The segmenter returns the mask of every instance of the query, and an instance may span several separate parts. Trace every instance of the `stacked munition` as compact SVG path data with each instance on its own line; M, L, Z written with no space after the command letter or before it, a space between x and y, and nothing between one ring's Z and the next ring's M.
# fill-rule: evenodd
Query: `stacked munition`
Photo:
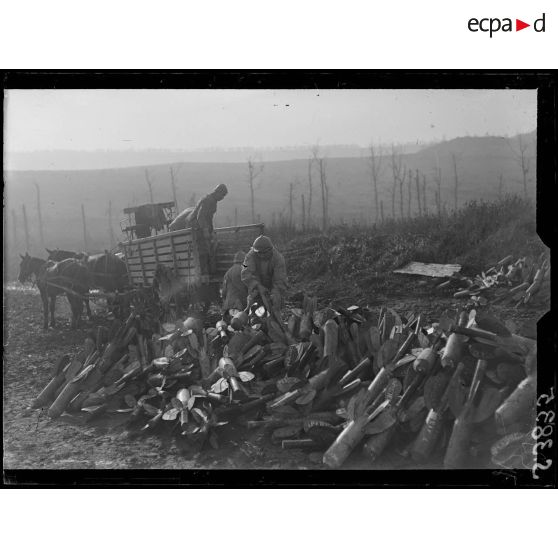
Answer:
M411 312L400 314L391 308L329 307L319 309L315 298L305 296L302 307L291 309L285 319L264 306L234 315L230 323L219 319L212 328L192 317L172 323L150 324L143 319L141 308L135 308L126 321L90 335L75 358L65 354L55 365L53 376L37 398L33 406L47 409L53 419L65 412L78 412L90 419L111 413L126 415L126 428L134 432L168 430L196 448L217 447L226 437L226 425L233 420L248 429L260 428L284 448L320 452L324 466L338 469L357 455L371 465L386 452L409 463L430 462L453 468L506 463L532 426L536 389L536 342L513 334L493 316L474 311L445 312L437 322L427 324L421 315Z
M489 268L473 278L456 275L448 280L444 280L436 286L437 290L456 288L453 295L455 299L470 299L486 304L488 293L494 293L493 302L515 302L516 307L527 304L534 299L543 304L549 301L550 291L550 264L544 253L537 258L525 257L514 259L511 255L504 258Z

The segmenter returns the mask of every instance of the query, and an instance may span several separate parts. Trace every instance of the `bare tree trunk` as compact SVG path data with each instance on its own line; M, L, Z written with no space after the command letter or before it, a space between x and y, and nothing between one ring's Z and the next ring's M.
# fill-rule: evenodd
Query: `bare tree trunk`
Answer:
M34 184L36 191L37 205L37 209L39 229L39 233L42 247L45 248L44 234L42 214L41 204L40 191L39 185L35 181Z
M314 160L318 166L320 183L322 206L322 230L325 231L328 229L329 223L328 208L329 210L329 188L327 183L326 162L324 158L319 156L319 147L315 146L312 151Z
M423 174L423 189L422 187L423 193L423 209L425 214L427 215L428 213L428 211L426 199L426 178Z
M454 171L454 183L455 187L454 192L454 209L457 213L458 203L458 178L455 154L452 154L453 167Z
M399 199L400 205L400 215L402 221L404 218L403 188L403 184L405 180L406 174L406 172L404 168L402 175L403 176L399 176L399 185L400 201Z
M305 207L305 198L304 194L301 194L301 202L302 206L301 211L301 225L302 231L305 231L306 225L305 218L306 220Z
M152 185L150 178L150 176L147 168L145 168L145 176L149 191L150 199L150 203L154 205L154 199Z
M253 177L252 164L253 163L249 162L249 180L250 196L251 218L252 223L255 223L255 203L254 190Z
M422 215L421 195L420 190L419 173L418 169L416 169L415 176L417 198L417 200L418 214L420 218Z
M379 219L379 213L378 190L377 182L374 178L374 194L375 214L375 222L377 223Z
M379 219L379 212L380 214L379 207L379 201L378 186L376 178L374 181L374 186L375 206L375 223L377 223Z
M260 175L263 170L263 164L256 165L254 161L250 157L247 162L248 164L248 177L250 192L251 213L252 223L256 223L255 204L255 192L254 194L255 185L254 183L256 178Z
M324 231L327 231L329 224L329 191L327 181L325 166L325 162L322 157L320 160L320 179L322 195L323 213L323 222L322 227Z
M176 187L175 179L174 170L172 166L170 166L169 169L170 172L171 184L173 199L174 204L176 213L178 214L179 212L178 204L177 200Z
M308 194L308 216L307 221L310 227L311 225L312 217L311 213L312 209L312 198L313 194L312 175L312 159L308 159L308 189L309 187Z
M238 225L238 209L239 208L235 207L234 224L235 227L239 226Z
M87 254L88 250L87 233L86 222L86 218L85 213L84 206L82 203L81 208L81 209L83 228L83 232L84 250Z
M31 249L30 235L29 232L26 208L24 204L22 206L23 219L24 223L25 239L26 250L28 253Z
M291 231L293 227L293 185L292 181L289 185L289 231Z
M380 213L379 206L378 180L382 169L382 152L379 146L376 153L376 151L372 143L369 148L369 158L368 160L370 172L371 182L373 188L374 196L375 220L376 224L379 220Z
M383 201L380 201L380 212L382 224L385 222L384 214Z
M521 160L521 166L524 192L524 196L526 199L528 195L527 184L528 183L527 176L529 169L528 158L527 160L526 153L527 146L524 142L521 135L519 135L519 145Z
M412 218L411 217L411 206L412 178L412 172L409 168L408 175L408 219Z
M112 249L116 244L115 239L112 221L112 204L111 200L109 200L108 211L108 221L109 235L110 245Z
M391 160L393 181L392 200L392 217L395 221L395 202L397 187L398 182L399 184L401 197L402 199L402 193L401 174L402 170L401 166L402 164L401 155L397 153L395 148L392 144L391 153ZM400 205L401 213L403 217L402 200Z
M322 230L326 231L327 215L326 194L324 186L323 176L322 161L319 162L320 178L321 195L322 203Z
M436 206L439 218L441 218L442 210L442 191L441 187L442 179L442 170L439 161L438 154L436 154L436 158L437 162L436 166L434 169L434 181L436 186L437 192L435 196Z
M11 209L12 221L12 243L11 243L13 251L17 250L18 245L17 226L17 221L16 214L15 210Z

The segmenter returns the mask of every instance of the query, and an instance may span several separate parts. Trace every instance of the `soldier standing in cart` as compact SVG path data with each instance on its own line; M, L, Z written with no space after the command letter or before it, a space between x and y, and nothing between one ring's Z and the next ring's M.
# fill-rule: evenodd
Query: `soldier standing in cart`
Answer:
M248 289L248 301L250 306L258 297L264 302L268 297L274 311L279 311L282 306L285 292L287 288L287 276L285 260L283 256L273 245L269 237L263 235L256 238L251 249L246 256L242 268L241 277Z
M181 212L169 225L169 230L172 231L192 228L198 232L197 236L198 246L202 268L211 273L215 271L215 243L213 222L213 218L216 212L218 202L223 200L228 192L226 184L219 184L212 192L200 199L194 208L188 208Z

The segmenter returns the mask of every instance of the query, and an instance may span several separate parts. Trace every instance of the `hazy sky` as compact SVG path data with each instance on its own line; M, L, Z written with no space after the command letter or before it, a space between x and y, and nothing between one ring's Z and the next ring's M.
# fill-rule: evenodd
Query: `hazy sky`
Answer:
M316 144L357 144L365 147L373 140L385 143L424 142L467 135L512 135L533 130L536 126L536 90L229 90L8 90L5 97L5 146L8 151L24 151L48 149L94 150L99 149L193 149L213 147L272 147Z

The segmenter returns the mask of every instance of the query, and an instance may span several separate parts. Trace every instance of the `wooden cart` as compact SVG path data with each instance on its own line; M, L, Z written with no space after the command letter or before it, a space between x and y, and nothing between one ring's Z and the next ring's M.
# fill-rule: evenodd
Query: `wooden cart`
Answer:
M127 266L130 283L133 287L141 287L152 286L157 272L157 277L163 269L181 284L183 293L192 301L215 302L218 298L218 290L226 271L233 263L235 253L241 250L247 252L257 236L263 234L263 224L216 228L216 248L215 252L216 262L214 274L206 269L198 250L198 231L190 229L174 231L144 238L138 238L122 243L122 248Z

